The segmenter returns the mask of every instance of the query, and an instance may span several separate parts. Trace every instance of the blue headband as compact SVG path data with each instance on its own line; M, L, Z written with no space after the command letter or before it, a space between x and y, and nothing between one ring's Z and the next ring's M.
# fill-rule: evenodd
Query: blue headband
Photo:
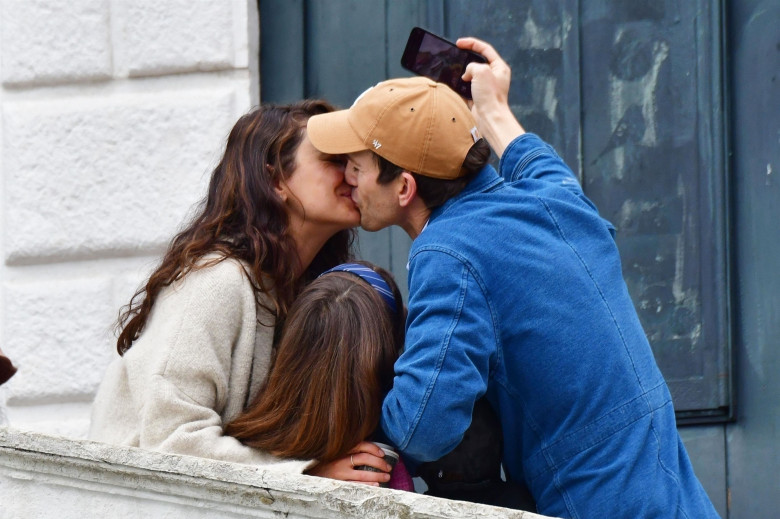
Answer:
M328 273L341 271L353 274L361 278L373 287L388 305L393 312L396 313L396 302L393 293L388 284L381 275L367 266L355 263L343 263L324 272L320 276L324 275Z

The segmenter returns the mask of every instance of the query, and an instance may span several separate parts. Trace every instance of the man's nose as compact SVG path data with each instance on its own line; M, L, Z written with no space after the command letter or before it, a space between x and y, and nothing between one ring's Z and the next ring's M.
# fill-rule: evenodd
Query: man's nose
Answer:
M356 175L353 168L349 162L348 162L345 169L344 176L346 183L354 187L357 185L356 180Z

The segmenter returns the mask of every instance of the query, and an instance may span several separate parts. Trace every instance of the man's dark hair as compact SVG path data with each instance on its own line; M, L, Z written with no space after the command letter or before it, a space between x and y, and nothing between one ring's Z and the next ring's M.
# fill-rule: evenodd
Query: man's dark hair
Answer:
M411 172L417 184L417 193L426 205L427 208L432 210L442 205L448 200L460 193L463 189L490 160L490 147L485 139L481 138L470 149L461 167L461 176L455 179L440 179L427 176L417 173ZM398 166L374 153L379 169L379 174L376 181L380 184L388 184L400 175L405 169Z

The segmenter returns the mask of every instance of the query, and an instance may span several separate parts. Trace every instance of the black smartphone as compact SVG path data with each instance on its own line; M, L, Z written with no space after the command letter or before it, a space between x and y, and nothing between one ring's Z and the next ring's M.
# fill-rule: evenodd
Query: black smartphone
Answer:
M401 59L401 65L406 69L419 75L427 77L435 81L445 83L464 98L471 99L471 90L469 82L464 82L461 78L467 65L472 62L487 63L486 58L474 52L458 48L455 44L439 36L419 27L414 27L411 32Z

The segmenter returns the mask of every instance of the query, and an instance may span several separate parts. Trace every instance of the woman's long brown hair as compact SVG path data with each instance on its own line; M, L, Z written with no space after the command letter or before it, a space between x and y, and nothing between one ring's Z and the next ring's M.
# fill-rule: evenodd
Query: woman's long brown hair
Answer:
M325 270L348 259L354 236L354 230L339 231L323 247L302 276L295 274L300 271L299 260L293 239L288 233L288 216L282 201L274 189L275 181L288 179L295 169L296 152L304 134L307 121L311 116L332 111L333 107L325 101L309 100L283 106L264 105L241 117L230 132L223 157L212 173L207 194L198 212L186 229L175 236L160 264L146 283L120 312L117 328L121 330L117 341L117 351L122 356L143 331L155 301L161 290L184 276L191 270L208 266L228 258L235 258L245 262L249 281L253 284L258 304L262 304L260 294L267 294L274 308L267 308L280 323L303 284ZM205 262L201 259L209 253L216 253L215 259Z
M404 323L405 318L401 296L390 274L380 268L371 266L385 278L393 291L398 311L394 312L370 285L353 274L342 272L329 273L313 281L292 305L282 332L275 362L262 389L251 406L225 427L225 434L236 437L245 444L285 458L312 459L325 463L342 457L359 442L370 436L379 424L382 399L392 385L393 367L403 345Z

